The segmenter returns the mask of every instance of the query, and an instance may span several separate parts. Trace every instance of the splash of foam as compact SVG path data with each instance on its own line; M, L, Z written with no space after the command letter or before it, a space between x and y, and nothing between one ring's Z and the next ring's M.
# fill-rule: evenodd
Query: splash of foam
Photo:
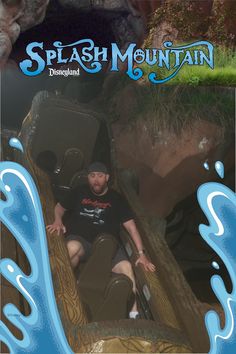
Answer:
M209 336L211 345L210 350L210 354L227 353L236 353L236 330L235 326L236 318L236 245L235 237L236 221L236 196L233 191L221 183L209 182L199 187L198 192L198 200L201 207L209 221L209 226L205 225L200 225L199 230L202 237L219 256L222 260L226 267L230 276L233 287L231 294L227 292L223 279L219 275L214 275L211 279L211 285L213 290L221 304L224 310L225 316L225 326L221 329L219 315L214 311L210 311L206 314L205 321ZM215 165L216 171L222 179L224 176L224 164L218 160ZM213 266L219 270L219 265L213 261Z
M72 352L67 342L59 316L56 305L51 276L46 238L45 229L40 201L35 184L26 169L14 162L0 162L0 190L4 195L6 200L0 200L0 219L3 223L10 231L22 248L29 262L31 268L31 272L28 276L23 272L13 260L5 258L0 260L0 272L25 298L28 302L32 312L27 316L23 315L15 305L9 303L4 306L3 311L7 319L20 329L24 338L20 340L13 335L4 323L0 320L0 340L4 342L9 348L11 353L33 353L37 354L46 353L54 353L71 354ZM22 151L24 150L20 142L15 138L10 140L10 145Z

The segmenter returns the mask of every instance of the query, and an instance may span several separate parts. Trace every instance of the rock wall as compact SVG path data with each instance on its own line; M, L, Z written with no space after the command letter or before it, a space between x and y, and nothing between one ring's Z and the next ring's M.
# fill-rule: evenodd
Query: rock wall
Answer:
M118 163L121 168L133 169L136 173L139 179L139 195L146 210L155 215L162 217L168 216L176 205L178 203L196 191L197 187L211 178L216 178L214 171L214 163L217 159L217 149L219 145L223 143L223 129L215 124L205 121L197 121L189 128L183 131L181 135L179 136L166 130L159 132L159 137L155 143L153 143L145 123L138 122L132 127L117 123L113 123L113 131L117 155ZM227 156L226 169L233 165L233 145L229 153L232 156ZM203 165L205 161L209 161L211 168L211 173L204 169Z
M139 195L146 210L151 214L161 217L167 217L176 205L187 197L196 192L198 186L205 181L218 178L214 168L214 163L218 160L224 161L226 170L234 166L234 101L233 90L229 90L209 88L199 88L191 102L192 93L188 87L182 88L170 88L168 92L156 91L156 98L150 101L144 96L154 93L136 85L127 85L117 93L109 101L110 113L115 121L112 125L117 161L120 168L132 169L139 178ZM211 170L206 170L203 166L204 162L208 162ZM204 105L202 97L209 95ZM223 98L221 104L217 106L219 97ZM218 115L222 118L221 122L217 119ZM163 99L168 93L168 100ZM226 111L231 104L231 111ZM190 99L185 99L188 94ZM191 104L193 109L189 110ZM231 101L227 101L230 96Z
M97 11L99 16L103 16L110 19L111 26L117 41L121 47L125 47L131 41L135 42L140 46L144 40L148 35L147 43L149 46L160 47L165 40L181 40L186 41L196 38L206 38L213 41L229 45L236 45L236 1L232 0L201 0L197 1L193 0L98 0L94 1L84 0L79 1L75 0L58 0L58 2L50 0L50 10L53 16L57 16L56 10L59 5L59 11L63 13L63 9L70 9L73 11L84 11L88 16L91 11ZM3 66L7 60L13 45L21 33L35 26L44 20L49 0L0 0L0 65ZM148 25L150 28L150 33L148 30Z
M236 20L236 1L232 0L201 0L197 1L191 0L167 0L162 2L161 6L158 6L155 13L152 17L150 23L150 28L149 37L147 41L147 45L156 47L160 47L165 40L180 41L188 41L194 39L203 39L212 40L213 42L229 46L235 46L236 42L236 28L235 24Z
M20 33L42 22L45 16L46 10L49 0L20 0L6 1L1 0L0 3L0 68L5 64L12 49L12 45L14 44L18 37Z

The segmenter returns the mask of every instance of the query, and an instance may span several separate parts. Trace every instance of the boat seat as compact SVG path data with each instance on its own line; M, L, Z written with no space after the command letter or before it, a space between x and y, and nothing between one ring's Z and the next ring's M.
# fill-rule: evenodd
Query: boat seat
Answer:
M111 234L102 234L97 237L94 242L91 255L81 271L79 277L79 281L78 285L81 297L88 311L88 316L92 321L107 320L113 320L127 318L129 301L132 295L132 281L124 275L118 275L111 272L112 264L112 259L116 251L118 245L116 240Z
M39 153L36 158L36 162L37 166L41 168L44 171L51 176L54 172L56 170L57 162L57 158L54 152L50 150L44 150Z
M80 185L85 183L87 179L86 176L86 171L83 169L84 165L84 158L82 153L79 149L75 148L70 148L66 150L63 158L62 165L58 168L56 155L51 151L47 150L40 152L36 159L37 164L49 177L52 185L55 198L57 200L64 197L67 192L72 188L80 184Z
M75 173L71 180L71 187L72 189L77 187L78 186L83 186L88 185L87 170L88 169L83 169L83 170L77 173Z
M57 158L54 152L49 150L41 151L36 158L36 163L42 170L48 174L52 181L54 185L61 189L67 189L71 188L74 177L81 173L83 171L84 163L84 157L82 152L77 148L70 148L65 151L62 162L59 167L57 163Z
M28 147L31 157L43 171L49 175L52 184L56 187L55 190L68 190L71 186L71 182L75 175L79 173L90 164L93 157L95 145L96 146L101 123L96 114L92 110L84 108L80 104L69 101L61 96L60 97L43 91L38 93L33 100L30 112L23 122L19 136L22 141L30 135L30 141Z
M70 102L60 97L50 95L46 95L42 93L37 94L34 99L32 105L31 114L28 120L31 127L33 126L33 138L31 142L31 153L34 160L36 161L37 156L42 152L46 150L50 150L56 155L57 161L57 167L61 168L63 165L65 157L68 153L74 156L76 155L73 149L77 149L82 154L80 163L87 165L90 163L92 156L94 147L96 142L100 124L93 111L84 109L78 104ZM88 135L90 138L86 139Z
M132 291L132 282L126 275L122 274L116 274L112 273L113 275L106 288L103 300L99 307L95 313L93 319L94 321L115 320L122 319L126 319L134 301L135 297L134 293Z
M66 189L71 187L71 183L75 175L82 171L84 167L84 158L83 154L80 149L74 148L70 148L65 151L65 152L61 167L56 170L55 183L57 187L61 189L65 188Z

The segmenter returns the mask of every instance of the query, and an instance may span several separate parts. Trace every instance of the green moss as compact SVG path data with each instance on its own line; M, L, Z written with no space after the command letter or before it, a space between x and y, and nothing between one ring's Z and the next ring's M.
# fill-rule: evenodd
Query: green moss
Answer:
M112 121L119 119L121 122L125 116L125 122L134 127L137 121L147 122L146 126L152 139L158 138L160 133L163 129L176 134L181 134L182 130L187 127L193 127L196 121L201 120L206 120L216 124L222 127L225 133L234 131L235 125L234 117L235 115L235 94L233 88L211 87L195 87L183 85L155 85L151 84L139 85L133 82L129 83L129 90L133 87L132 101L125 88L119 91L107 102L109 107L109 117ZM126 106L128 101L130 109L127 111L122 108Z
M235 107L234 100L234 90L230 89L198 87L182 86L156 86L151 85L140 88L137 96L138 108L129 120L130 122L134 122L138 120L143 120L147 122L152 137L158 136L160 129L166 129L180 135L182 129L192 125L198 120L206 120L219 125L224 128L224 131L234 131L234 111Z
M176 77L166 83L170 85L177 84L186 84L194 86L202 85L206 86L211 85L232 86L236 86L236 54L234 50L229 48L219 46L214 48L214 69L204 66L190 66L185 64L176 76ZM157 67L156 71L159 78L167 78L172 73L165 68L161 69ZM148 76L152 71L156 72L154 68L144 64L142 68L144 72L144 80L148 82L149 81Z

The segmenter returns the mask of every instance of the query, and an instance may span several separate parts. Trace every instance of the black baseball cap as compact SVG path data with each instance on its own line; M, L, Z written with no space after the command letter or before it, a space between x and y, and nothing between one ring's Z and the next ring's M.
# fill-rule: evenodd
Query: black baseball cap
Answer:
M88 168L88 174L94 172L100 172L105 174L109 174L107 167L103 163L99 162L95 162L91 164L90 164Z

